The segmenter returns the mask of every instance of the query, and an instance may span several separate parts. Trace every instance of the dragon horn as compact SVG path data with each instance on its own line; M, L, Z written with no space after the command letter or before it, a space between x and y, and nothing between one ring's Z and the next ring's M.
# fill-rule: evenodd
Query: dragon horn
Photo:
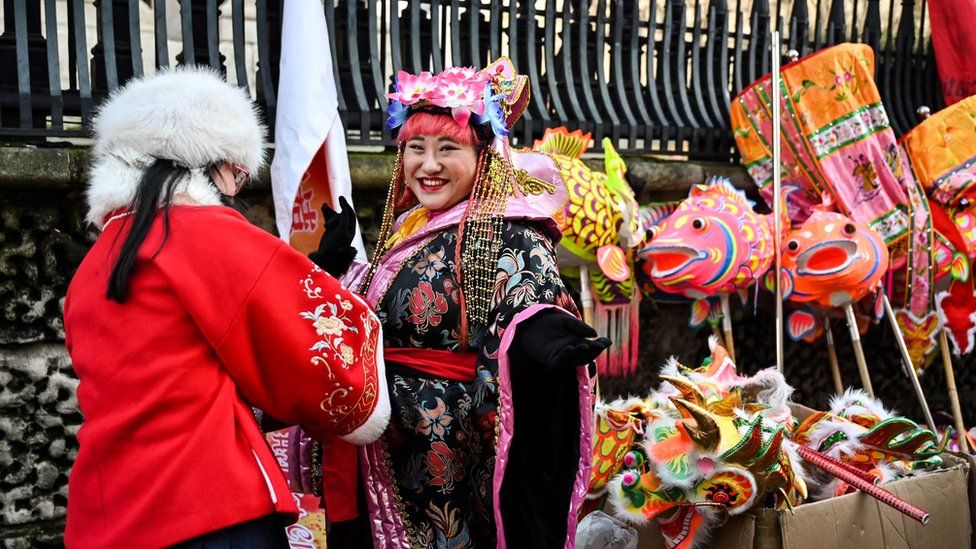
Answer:
M719 426L707 410L689 401L676 397L669 398L686 419L681 422L682 427L695 444L703 448L707 451L713 451L718 447L720 440L720 433ZM694 420L695 426L688 425L687 419Z
M683 398L692 402L697 405L702 406L705 402L705 397L696 384L683 377L664 375L663 374L658 376L663 380L669 383L681 392Z
M736 445L722 456L727 461L748 466L761 457L763 448L762 431L762 424L761 417L757 416L748 430Z
M778 460L780 453L782 444L784 440L785 429L780 426L768 442L766 446L756 460L753 466L760 470L765 470L772 466Z

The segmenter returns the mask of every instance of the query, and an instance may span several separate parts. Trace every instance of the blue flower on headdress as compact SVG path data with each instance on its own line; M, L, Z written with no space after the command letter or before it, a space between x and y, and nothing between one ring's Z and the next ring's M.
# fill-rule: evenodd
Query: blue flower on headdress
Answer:
M393 130L403 125L407 119L409 110L409 106L405 105L399 101L394 100L389 103L387 110L388 117L386 125L388 130Z
M486 83L483 93L483 100L485 104L485 110L484 114L478 116L478 124L490 124L493 131L497 136L504 136L508 135L509 131L506 124L504 113L499 100L504 97L505 93L491 94L492 88L490 83Z

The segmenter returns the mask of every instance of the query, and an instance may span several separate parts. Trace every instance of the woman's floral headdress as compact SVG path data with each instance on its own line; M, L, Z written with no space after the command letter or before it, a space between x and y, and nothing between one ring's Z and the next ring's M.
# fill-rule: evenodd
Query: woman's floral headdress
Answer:
M411 111L427 109L447 109L459 125L468 125L473 114L476 125L489 125L497 137L507 136L513 126L524 110L528 100L527 77L516 74L513 64L508 58L502 57L481 71L473 67L458 67L450 68L436 75L424 71L415 76L404 71L398 71L393 92L385 94L390 101L387 111L387 129L393 130L402 126Z

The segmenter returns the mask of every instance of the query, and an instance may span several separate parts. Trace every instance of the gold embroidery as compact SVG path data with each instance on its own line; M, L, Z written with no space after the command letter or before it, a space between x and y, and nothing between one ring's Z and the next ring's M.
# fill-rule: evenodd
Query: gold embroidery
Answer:
M515 169L515 180L519 190L524 195L531 195L554 194L556 190L555 185L532 176L528 171L520 169Z
M378 442L381 454L382 467L385 467L390 486L394 499L395 512L399 515L406 535L411 546L415 546L414 541L418 539L417 531L409 516L401 495L399 482L393 477L392 473L394 470L390 455L386 436L383 435Z
M313 274L322 271L316 266L299 282L309 300L320 301L312 311L300 311L300 316L310 322L318 339L308 350L314 352L309 362L324 369L330 383L330 388L319 404L320 409L334 422L355 412L363 412L361 423L352 428L357 428L364 423L374 408L379 391L376 367L376 348L381 344L379 340L380 328L379 321L369 310L368 306L358 296L336 293L327 301ZM341 379L337 379L333 369L338 367L348 371L359 363L363 366L363 391L349 404L355 390L353 385L343 385ZM353 302L358 303L361 308L357 310Z

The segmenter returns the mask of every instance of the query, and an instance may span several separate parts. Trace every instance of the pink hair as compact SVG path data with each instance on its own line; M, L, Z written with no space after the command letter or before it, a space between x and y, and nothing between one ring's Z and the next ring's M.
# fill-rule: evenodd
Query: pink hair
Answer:
M449 114L420 111L411 114L401 128L397 136L397 144L401 145L411 138L422 135L439 136L446 136L461 144L467 144L480 145L480 141L474 128L469 123L461 127Z

